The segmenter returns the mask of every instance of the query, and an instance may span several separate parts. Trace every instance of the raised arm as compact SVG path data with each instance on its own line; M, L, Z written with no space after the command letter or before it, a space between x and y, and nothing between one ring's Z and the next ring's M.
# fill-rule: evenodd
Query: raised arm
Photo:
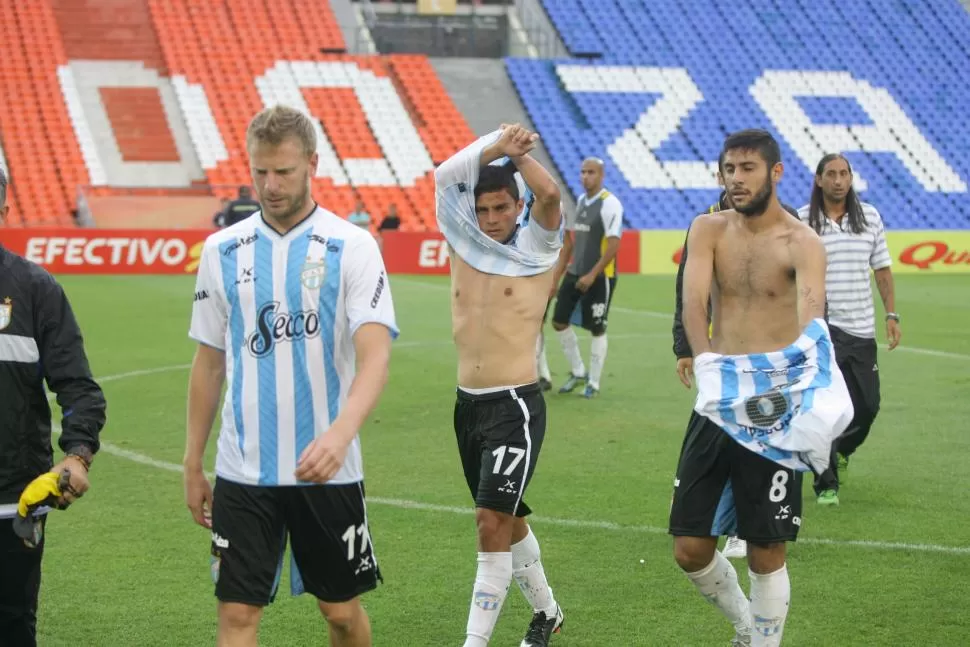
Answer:
M526 184L536 197L530 213L532 219L545 230L558 230L562 221L561 202L561 194L558 184L544 167L529 155L511 157Z
M686 251L688 255L685 265L683 287L683 322L689 344L694 357L712 350L709 334L708 305L710 297L714 263L714 245L718 222L712 219L718 216L705 216L697 217L692 225L688 234Z
M798 297L797 307L800 328L804 329L812 321L817 318L824 318L826 298L825 282L826 272L826 254L823 242L811 229L805 228L797 238L792 241L793 257L796 275L796 285Z
M480 168L489 164L503 157L510 156L508 149L513 132L503 124L502 128L480 137L453 155L435 169L435 178L438 190L442 190L455 184L464 183L472 187L477 183Z

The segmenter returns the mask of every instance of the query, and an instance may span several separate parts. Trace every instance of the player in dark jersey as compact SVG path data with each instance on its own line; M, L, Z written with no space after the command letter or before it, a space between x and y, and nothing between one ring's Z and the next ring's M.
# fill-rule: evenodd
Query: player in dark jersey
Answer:
M557 332L565 355L570 365L570 376L558 392L565 393L573 391L580 382L587 381L583 396L590 399L599 393L601 377L607 352L607 319L616 277L616 256L619 249L623 218L623 207L619 200L603 187L604 162L596 158L587 158L582 164L581 177L585 192L578 196L576 209L572 217L567 217L566 226L572 237L572 261L564 250L559 268L568 261L563 279L558 291L553 317L553 327ZM578 338L570 326L578 304L580 310L581 326L591 331L592 337L589 374L587 375L578 344Z

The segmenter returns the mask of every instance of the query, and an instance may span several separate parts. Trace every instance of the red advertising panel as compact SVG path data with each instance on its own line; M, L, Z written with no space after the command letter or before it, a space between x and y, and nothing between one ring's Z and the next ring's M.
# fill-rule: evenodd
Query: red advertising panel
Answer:
M0 228L0 242L8 249L44 267L54 274L186 274L196 272L204 241L211 231L204 229L181 230L141 229L89 229L47 228L31 229ZM447 274L449 270L448 248L439 232L411 232L389 231L383 233L382 246L386 267L390 274ZM618 259L618 268L621 273L637 273L640 268L640 251L639 232L624 232Z
M24 229L0 228L0 241L8 249L43 266L54 274L188 274L196 271L204 240L212 232L208 230L114 230L92 229Z
M437 232L411 232L389 231L383 234L383 254L388 273L393 274L447 274L449 270L449 262L447 246L441 234ZM628 231L622 235L620 251L618 255L618 269L620 273L638 273L640 269L640 232Z

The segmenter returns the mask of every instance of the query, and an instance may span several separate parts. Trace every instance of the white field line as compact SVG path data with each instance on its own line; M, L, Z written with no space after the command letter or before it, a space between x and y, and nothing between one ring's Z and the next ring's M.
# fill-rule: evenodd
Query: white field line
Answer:
M906 551L963 555L970 555L970 546L950 546L921 543L904 543L862 539L858 540L846 540L806 537L798 540L800 544L828 546L839 546L896 551ZM555 526L660 535L667 534L667 528L645 525L625 525L607 521L550 517L531 515L530 520L540 524L546 524ZM474 508L442 505L402 499L369 496L366 500L370 503L404 509L466 515L474 514ZM101 452L162 470L178 473L182 472L182 465L155 459L146 455L119 447L107 442L101 442ZM98 383L104 383L137 377L187 370L190 365L180 364L126 372L97 378ZM61 429L55 424L52 431L59 434ZM207 474L208 478L213 478L213 474Z

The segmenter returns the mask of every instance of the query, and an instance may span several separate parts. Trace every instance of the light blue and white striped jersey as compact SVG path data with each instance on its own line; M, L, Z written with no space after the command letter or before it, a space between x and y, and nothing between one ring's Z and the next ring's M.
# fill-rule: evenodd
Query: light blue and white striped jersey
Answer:
M741 445L789 469L808 471L810 466L820 473L828 467L831 442L844 431L853 417L853 406L843 377L836 363L834 349L825 319L819 318L812 321L794 343L784 349L768 353L741 355L720 355L708 352L695 357L694 367L698 388L695 411L713 421Z
M258 213L207 238L200 261L189 336L198 342L225 351L227 390L223 406L215 472L224 479L245 484L270 486L303 484L294 477L297 458L314 438L326 432L344 405L356 370L353 335L363 323L379 323L398 335L389 283L380 251L372 234L319 207L299 225L282 236L266 224ZM359 439L352 440L343 465L330 482L334 484L354 483L364 479Z
M435 171L436 191L436 216L439 229L455 253L472 267L484 273L508 276L530 276L543 273L556 265L563 240L564 218L557 231L546 231L531 218L525 219L523 214L519 214L520 227L510 242L503 244L488 237L479 227L475 211L474 189L479 176L481 152L500 137L501 129L480 138L441 164Z

